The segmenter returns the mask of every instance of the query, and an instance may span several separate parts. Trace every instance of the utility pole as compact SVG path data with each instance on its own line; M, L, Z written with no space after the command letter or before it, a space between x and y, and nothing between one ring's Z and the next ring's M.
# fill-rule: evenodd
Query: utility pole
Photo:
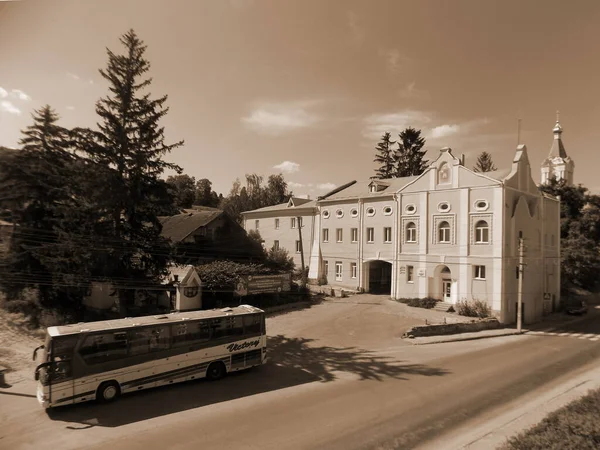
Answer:
M306 282L307 282L305 274L305 266L303 246L301 227L302 229L302 217L298 215L297 219L297 223L299 239L300 250L301 262L301 285L302 287L306 287Z
M523 239L521 236L519 239L519 256L518 279L518 289L517 312L517 332L521 333L522 329L522 301L523 287L524 265L524 250Z

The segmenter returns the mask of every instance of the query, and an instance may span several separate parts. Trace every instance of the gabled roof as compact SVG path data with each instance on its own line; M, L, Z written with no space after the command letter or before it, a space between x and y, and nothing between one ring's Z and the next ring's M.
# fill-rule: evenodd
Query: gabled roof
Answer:
M307 209L314 208L316 204L315 200L303 199L305 198L292 197L288 202L266 207L240 213L243 215L250 213L263 212L281 211L292 210Z
M493 179L499 181L504 181L507 176L511 173L511 168L506 168L508 169L500 169L492 171L486 172L473 172L478 175L482 175Z
M174 242L180 242L199 228L207 225L218 217L222 215L224 211L218 210L198 210L192 209L190 210L184 210L184 213L178 214L173 216L161 217L159 218L163 227L160 235Z
M360 181L353 183L344 189L327 196L322 201L351 199L358 198L366 198L388 196L394 193L411 182L417 179L419 176L410 176L410 177L379 179L371 179ZM389 186L385 189L378 192L370 192L369 187L374 183Z

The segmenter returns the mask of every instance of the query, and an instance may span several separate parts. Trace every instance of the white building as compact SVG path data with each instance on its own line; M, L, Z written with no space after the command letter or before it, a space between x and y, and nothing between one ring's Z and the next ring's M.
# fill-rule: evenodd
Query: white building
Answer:
M451 304L464 300L478 299L487 302L503 323L515 323L518 285L516 274L518 262L518 241L521 236L525 239L525 273L523 281L523 311L525 324L534 322L558 305L560 298L560 207L558 200L541 192L533 181L526 146L518 146L511 168L487 173L477 173L467 167L446 147L420 176L349 183L304 206L304 213L314 212L310 220L310 232L303 235L312 236L312 244L304 248L310 279L316 280L325 276L329 285L364 291L386 293L395 298L433 297ZM291 206L284 204L267 211L263 209L244 213L245 229L255 229L257 222L266 245L270 246L285 239L290 242L296 239L297 231L291 227L281 228L282 220L289 220Z

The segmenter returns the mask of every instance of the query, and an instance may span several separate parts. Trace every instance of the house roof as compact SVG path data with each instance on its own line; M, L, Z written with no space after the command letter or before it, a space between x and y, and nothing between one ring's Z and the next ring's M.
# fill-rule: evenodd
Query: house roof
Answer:
M351 184L346 188L327 196L322 201L334 200L351 199L360 197L363 198L379 197L389 195L397 191L412 181L416 180L419 176L410 176L410 177L379 179L370 179L356 182ZM370 192L369 186L374 182L388 187L378 192Z
M316 206L316 201L297 197L293 197L287 202L271 206L261 208L250 211L243 212L242 215L250 213L263 212L290 210L303 209L312 208Z
M480 175L481 175L500 181L504 181L506 177L510 174L512 169L508 168L506 169L499 169L494 171L484 172L474 172Z
M224 212L220 210L199 210L192 209L183 211L183 213L172 216L161 217L159 218L163 227L160 235L174 242L180 242L202 226L207 225L221 215Z

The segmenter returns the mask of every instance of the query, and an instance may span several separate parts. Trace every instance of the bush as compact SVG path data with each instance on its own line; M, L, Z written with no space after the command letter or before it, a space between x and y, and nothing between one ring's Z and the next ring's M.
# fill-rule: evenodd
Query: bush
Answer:
M431 309L435 307L439 300L429 297L425 298L404 298L398 299L398 301L412 307L418 307L427 309Z
M326 274L323 274L319 276L317 280L317 284L320 286L327 285L328 283L328 282Z
M532 428L509 439L501 448L505 450L552 450L571 449L586 450L598 449L600 444L600 422L598 418L600 414L600 390L590 391L586 396L585 396L551 413L538 424Z
M263 275L277 273L261 264L249 263L240 263L225 260L221 261L216 261L195 267L202 282L203 289L208 290L233 290L242 276L253 275Z
M283 248L275 249L274 247L265 252L265 266L277 271L286 272L293 272L295 265L293 258L289 254L287 250Z
M457 303L455 308L459 315L470 317L486 318L492 316L491 312L491 308L486 302L476 299L472 300L462 300Z

